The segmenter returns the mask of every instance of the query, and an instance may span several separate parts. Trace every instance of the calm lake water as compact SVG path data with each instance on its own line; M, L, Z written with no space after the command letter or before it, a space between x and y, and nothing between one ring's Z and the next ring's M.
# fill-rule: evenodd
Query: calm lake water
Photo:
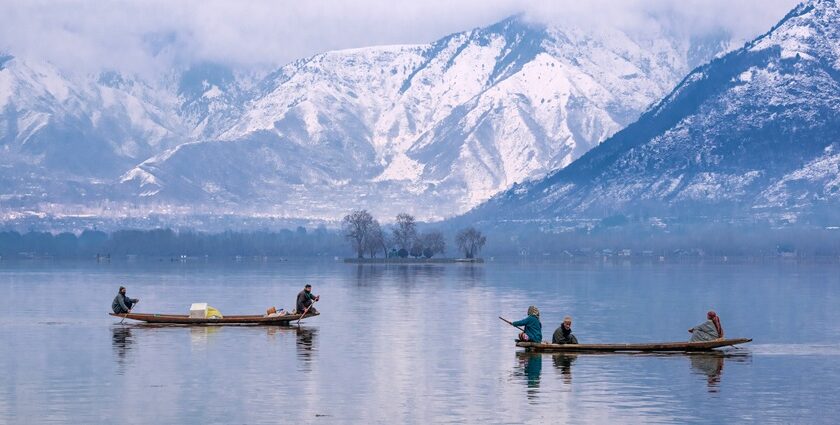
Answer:
M0 261L0 423L465 423L741 423L837 423L840 419L840 264L763 263L759 264L565 264L494 262L481 265L349 265L328 261L269 262L94 262ZM522 319L529 304L539 305L547 339L566 313L575 317L574 329L581 342L686 341L688 328L702 321L710 307L719 312L728 336L755 338L753 343L715 355L525 355L513 346L517 331L496 318ZM191 302L207 302L227 314L256 314L271 306L293 308L294 297L306 282L313 283L322 315L305 321L301 327L166 327L122 324L106 314L119 284L127 284L129 296L142 298L138 312L186 313Z

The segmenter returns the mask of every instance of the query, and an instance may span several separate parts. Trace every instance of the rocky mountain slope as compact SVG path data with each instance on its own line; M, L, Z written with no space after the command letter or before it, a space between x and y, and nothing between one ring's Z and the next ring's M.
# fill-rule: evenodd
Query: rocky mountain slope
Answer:
M672 92L633 123L567 167L541 180L518 185L472 211L469 216L482 218L540 220L562 217L600 217L613 214L666 215L729 217L774 217L781 220L837 220L840 203L840 8L834 0L812 0L799 5L768 32L741 48L693 71Z

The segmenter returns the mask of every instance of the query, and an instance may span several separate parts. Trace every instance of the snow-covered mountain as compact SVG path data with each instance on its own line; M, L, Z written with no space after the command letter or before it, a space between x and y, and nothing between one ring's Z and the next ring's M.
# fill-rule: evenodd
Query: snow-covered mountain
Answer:
M75 197L82 203L90 187L107 186L132 166L153 154L172 147L182 142L183 131L177 118L171 115L166 105L167 96L151 87L111 72L88 78L71 78L48 64L24 60L4 53L0 58L0 174L0 204L12 208L23 206L34 207L40 202L58 202Z
M727 39L683 40L659 33L637 36L610 29L549 28L513 17L488 27L454 34L428 45L387 46L329 52L289 64L268 76L257 86L235 123L217 136L184 145L152 157L124 175L123 185L136 196L161 205L184 202L212 209L271 211L281 215L334 217L351 208L365 207L385 216L407 210L426 218L443 217L464 211L515 183L537 178L552 170L566 165L638 117L645 108L670 90L688 70L724 48Z
M797 6L771 30L743 47L693 71L667 96L635 122L569 166L541 180L518 185L472 211L468 216L499 219L548 219L579 216L596 217L621 213L738 217L831 220L840 218L840 71L840 8L835 0L812 0Z
M72 204L72 211L95 212L104 201L118 208L120 202L132 201L114 188L121 176L144 160L208 133L214 135L218 133L208 129L208 117L238 114L236 100L243 103L241 81L223 80L227 85L217 84L208 74L224 72L224 68L202 65L188 69L176 79L168 75L154 81L110 71L94 75L81 75L60 70L47 63L18 58L10 54L0 54L0 195L0 210L66 211Z
M728 38L687 39L652 30L639 35L608 28L545 27L516 16L487 27L450 35L429 45L384 46L329 52L293 62L255 81L216 64L198 64L178 74L155 81L108 72L93 78L69 77L53 67L4 55L0 62L0 168L0 204L7 209L30 209L49 212L101 213L104 206L112 214L152 211L184 214L212 212L334 218L353 208L366 208L387 217L406 210L424 218L442 218L462 212L515 183L537 178L567 165L629 123L670 90L691 69L728 47Z

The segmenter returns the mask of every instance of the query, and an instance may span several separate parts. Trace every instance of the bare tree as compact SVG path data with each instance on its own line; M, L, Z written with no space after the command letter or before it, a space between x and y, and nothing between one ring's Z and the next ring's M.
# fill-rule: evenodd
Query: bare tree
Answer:
M445 252L445 245L446 247L445 239L442 233L438 231L433 231L422 234L419 238L422 243L423 249L422 253L426 258L430 258L436 254Z
M418 258L422 256L423 255L424 247L421 240L419 238L415 238L414 242L413 242L409 251L409 254L413 257Z
M401 213L396 218L395 227L393 231L394 242L400 250L401 249L410 250L414 243L417 237L416 222L414 217L406 213Z
M350 241L353 248L356 252L358 258L363 258L367 247L365 241L369 235L375 221L371 215L367 210L355 210L344 217L342 225L345 237Z
M375 258L377 252L381 250L385 251L385 256L387 259L387 250L384 249L386 242L385 240L386 236L377 220L374 219L371 225L367 236L364 241L365 249L367 251L371 258Z
M383 251L385 259L386 258L388 258L390 254L389 247L393 247L393 244L392 237L388 235L389 234L383 232L382 247L381 247Z
M469 227L458 232L456 236L456 240L459 250L463 251L466 258L474 258L480 251L486 242L486 237L482 235L482 233L473 227Z

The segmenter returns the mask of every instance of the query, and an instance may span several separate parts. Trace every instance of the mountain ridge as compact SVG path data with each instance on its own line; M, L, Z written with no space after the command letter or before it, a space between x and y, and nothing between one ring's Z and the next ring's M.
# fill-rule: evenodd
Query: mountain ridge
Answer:
M616 213L767 217L788 221L817 214L827 219L824 212L839 201L836 146L840 141L840 78L838 54L840 43L840 12L834 0L818 0L801 3L769 31L738 49L694 70L668 95L624 129L565 168L535 182L513 188L467 214L473 217L526 218L541 219L580 216L597 217ZM788 186L796 186L795 194L782 190ZM812 185L807 188L806 176L810 176Z
M724 48L723 36L699 42L658 34L639 36L612 29L555 28L526 21L517 15L486 27L450 34L433 43L361 48L327 52L292 62L262 76L244 78L217 64L196 64L157 87L123 74L99 75L96 81L66 81L66 87L85 87L76 103L99 105L95 92L112 92L135 103L130 110L119 104L89 111L79 107L81 122L53 113L45 113L61 130L41 135L48 143L49 155L20 149L25 133L5 131L4 150L19 149L17 159L7 155L0 179L9 190L4 203L7 209L64 213L71 210L87 214L194 212L270 212L287 216L332 218L351 208L368 208L388 216L405 209L425 219L439 219L462 212L517 182L529 180L566 165L628 123L675 84L696 60L705 59ZM15 110L28 111L64 106L61 100L19 95L42 101L34 106L14 97ZM140 121L158 124L160 136L150 138L125 117L133 113ZM6 114L0 128L18 129L19 117ZM93 116L110 117L107 126L87 125ZM75 157L80 166L73 169L66 159Z
M342 204L377 209L377 205L400 203L385 214L405 208L427 218L440 218L464 210L515 182L533 178L549 169L565 165L616 130L665 91L682 75L687 47L676 48L663 42L653 48L656 54L641 49L635 41L613 30L604 41L580 30L553 30L511 18L487 27L450 35L428 45L391 46L385 49L357 49L324 53L288 65L272 75L279 81L260 83L265 92L254 99L240 121L220 136L226 140L272 149L268 143L247 141L250 134L276 134L276 144L295 143L309 151L320 145L332 146L333 152L312 151L311 156L329 158L337 151L350 162L343 168L340 159L331 174L341 183L337 185ZM257 199L268 193L226 191L231 200ZM607 74L599 61L613 63L622 75ZM153 174L167 164L145 164L137 168ZM298 188L278 187L274 192L296 192ZM256 176L252 175L237 185L245 188ZM311 184L327 186L333 183L317 179ZM175 194L190 188L171 188ZM181 183L160 181L162 186ZM564 48L553 44L562 39ZM418 195L423 205L415 206ZM546 107L555 101L563 105ZM343 67L350 62L355 68Z

